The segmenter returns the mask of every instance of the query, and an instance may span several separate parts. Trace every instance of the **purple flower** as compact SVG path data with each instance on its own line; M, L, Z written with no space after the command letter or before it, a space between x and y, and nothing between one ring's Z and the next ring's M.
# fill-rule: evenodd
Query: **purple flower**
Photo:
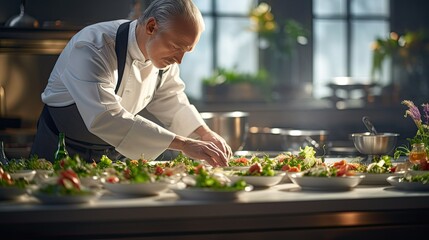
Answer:
M423 104L422 104L424 115L425 120L425 124L429 124L429 104L427 103Z
M410 109L406 110L404 117L407 117L407 115L411 116L411 117L418 127L420 127L421 123L421 115L418 108L416 107L412 101L408 100L401 101L403 102L401 103L405 105Z

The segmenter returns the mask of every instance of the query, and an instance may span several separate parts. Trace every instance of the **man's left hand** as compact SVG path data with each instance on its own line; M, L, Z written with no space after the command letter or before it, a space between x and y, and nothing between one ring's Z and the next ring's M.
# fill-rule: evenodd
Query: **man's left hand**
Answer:
M195 132L199 135L202 141L206 141L214 143L219 149L223 151L227 159L231 158L233 154L231 148L222 137L215 132L210 129L206 126L200 126Z

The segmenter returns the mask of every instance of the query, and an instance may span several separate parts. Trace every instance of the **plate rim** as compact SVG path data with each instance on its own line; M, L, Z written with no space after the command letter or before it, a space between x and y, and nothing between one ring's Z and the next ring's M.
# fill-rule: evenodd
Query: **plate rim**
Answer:
M36 191L30 194L33 196L42 203L45 204L77 204L88 203L97 200L102 194L102 192L98 191L89 191L90 194L80 195L61 195L49 194L43 193L39 191Z
M394 187L404 190L415 190L413 191L420 190L418 191L425 190L429 190L429 184L425 184L417 182L399 182L399 180L400 176L390 176L392 177L388 177L387 181Z

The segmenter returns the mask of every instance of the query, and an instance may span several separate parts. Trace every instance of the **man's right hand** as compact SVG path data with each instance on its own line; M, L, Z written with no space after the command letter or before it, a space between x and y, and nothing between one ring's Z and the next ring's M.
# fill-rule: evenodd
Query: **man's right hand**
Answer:
M176 136L169 146L169 149L177 150L181 151L186 155L191 158L195 159L204 160L213 166L227 166L228 159L225 155L214 143L203 141L196 140L179 136Z

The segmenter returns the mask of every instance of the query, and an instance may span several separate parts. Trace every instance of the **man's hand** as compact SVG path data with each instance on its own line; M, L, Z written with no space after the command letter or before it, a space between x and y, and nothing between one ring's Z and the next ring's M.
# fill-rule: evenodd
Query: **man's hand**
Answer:
M201 126L195 130L195 133L199 135L202 141L211 142L215 144L225 155L227 159L231 158L233 154L231 148L222 137L215 132L210 129L206 126Z
M228 159L222 150L219 149L213 142L209 142L197 140L194 140L189 138L185 138L177 135L168 148L170 149L182 151L183 153L191 158L195 159L206 160L210 165L215 166L227 166Z

